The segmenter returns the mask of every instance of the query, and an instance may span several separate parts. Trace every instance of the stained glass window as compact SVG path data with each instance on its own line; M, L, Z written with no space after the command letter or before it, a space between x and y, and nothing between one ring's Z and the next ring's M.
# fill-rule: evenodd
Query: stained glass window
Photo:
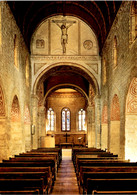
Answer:
M78 124L79 126L78 127L79 131L84 130L86 130L85 126L85 122L86 114L84 110L82 108L78 113Z
M47 110L47 130L54 131L54 112L52 108L49 108L48 112Z
M62 131L70 131L70 112L69 108L63 108L62 111Z

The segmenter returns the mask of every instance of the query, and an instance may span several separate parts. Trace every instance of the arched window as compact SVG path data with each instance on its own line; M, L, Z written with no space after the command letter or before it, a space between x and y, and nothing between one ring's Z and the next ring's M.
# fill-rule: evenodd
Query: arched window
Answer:
M29 86L29 57L27 55L26 62L26 68L25 66L26 70L25 72L26 78L26 85Z
M15 33L14 40L14 65L17 67L15 68L19 68L19 51L18 38L16 34Z
M63 108L62 111L62 131L70 131L70 112L69 108Z
M82 108L78 113L78 125L79 123L78 128L79 131L83 130L87 130L85 128L85 119L86 115L84 114L86 114L84 110Z
M113 53L113 57L114 69L117 67L117 39L115 35L114 40Z
M54 112L52 108L49 108L47 112L47 130L50 131L54 131Z

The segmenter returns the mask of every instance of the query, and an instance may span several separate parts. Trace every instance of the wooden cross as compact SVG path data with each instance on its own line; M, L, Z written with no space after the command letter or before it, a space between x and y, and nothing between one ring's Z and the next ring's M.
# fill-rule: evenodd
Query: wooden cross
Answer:
M66 142L67 144L67 139L70 135L69 136L66 132L66 134L62 136L66 137Z

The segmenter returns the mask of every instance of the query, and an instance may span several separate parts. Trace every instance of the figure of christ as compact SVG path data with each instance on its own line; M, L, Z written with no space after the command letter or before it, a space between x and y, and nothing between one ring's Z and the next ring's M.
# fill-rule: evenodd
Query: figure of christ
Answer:
M68 36L67 31L69 27L73 25L73 23L76 23L76 21L72 21L60 20L52 20L52 22L53 22L60 28L62 33L61 36L61 44L63 49L63 53L66 53L66 44L68 44Z

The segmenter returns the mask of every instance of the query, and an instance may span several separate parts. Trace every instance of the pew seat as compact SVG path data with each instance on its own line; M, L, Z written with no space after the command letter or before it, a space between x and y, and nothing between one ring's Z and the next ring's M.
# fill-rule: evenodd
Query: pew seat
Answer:
M87 190L86 194L92 194L95 190L98 191L137 191L137 179L124 179L126 178L118 179L92 179L88 178L87 181Z

